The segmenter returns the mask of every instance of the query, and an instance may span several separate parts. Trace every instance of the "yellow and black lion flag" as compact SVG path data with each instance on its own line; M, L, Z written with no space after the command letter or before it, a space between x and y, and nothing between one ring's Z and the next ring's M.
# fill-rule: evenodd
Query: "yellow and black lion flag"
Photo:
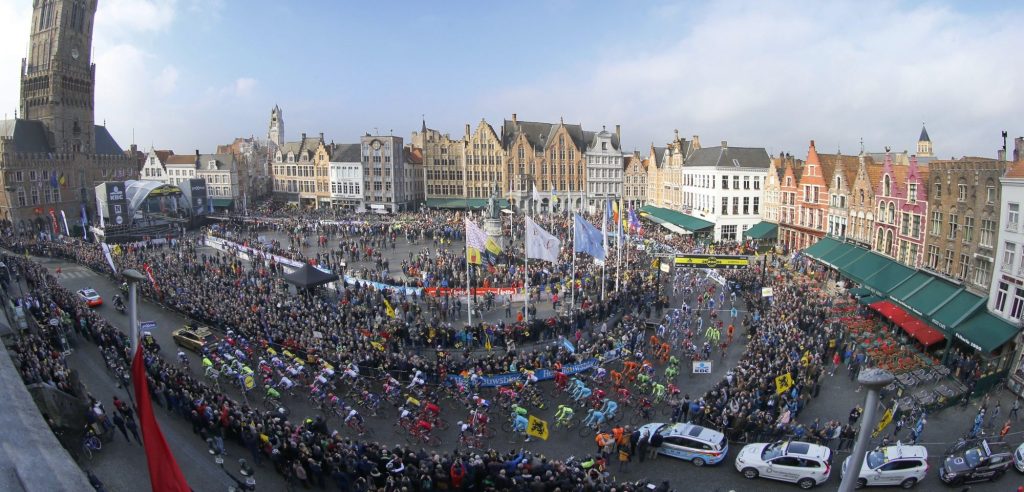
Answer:
M548 424L546 421L532 415L530 415L528 420L527 433L530 436L539 438L543 440L548 440L549 435Z
M388 300L385 299L383 302L386 309L386 313L388 317L393 319L396 318L396 313L394 309L391 305Z

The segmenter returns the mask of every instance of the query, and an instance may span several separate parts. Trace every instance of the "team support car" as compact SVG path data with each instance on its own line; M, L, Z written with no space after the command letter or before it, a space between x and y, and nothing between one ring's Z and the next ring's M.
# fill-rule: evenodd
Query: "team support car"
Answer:
M102 297L98 293L98 292L91 288L84 288L77 291L79 298L89 307L97 307L102 305L103 303Z
M856 483L858 489L867 486L885 486L898 485L905 489L910 489L926 477L928 469L927 456L927 450L924 446L916 445L903 445L898 443L894 446L880 447L867 453ZM841 477L845 476L851 457L847 457L842 464Z
M744 446L739 453L735 462L736 469L749 479L763 477L797 484L804 489L809 489L824 482L829 478L831 470L832 452L828 447L810 443L795 441L781 441L772 443L755 443Z
M1021 444L1015 451L1013 459L1015 467L1019 472L1024 473L1024 444Z
M217 340L208 327L202 326L196 327L186 326L172 332L172 336L175 343L180 346L201 354L203 346L215 344Z
M656 432L665 438L658 452L663 455L687 460L699 467L708 464L717 464L724 460L728 452L728 442L723 433L702 426L685 423L666 424L662 423L650 423L638 428L642 432L647 431L652 437Z
M1006 443L981 440L980 442L946 458L939 469L939 476L942 481L949 484L959 484L978 481L993 480L1003 475L1013 463L1013 455Z

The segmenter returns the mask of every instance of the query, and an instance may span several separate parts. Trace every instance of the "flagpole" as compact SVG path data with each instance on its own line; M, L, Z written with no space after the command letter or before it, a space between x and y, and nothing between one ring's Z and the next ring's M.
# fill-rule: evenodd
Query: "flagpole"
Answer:
M529 300L530 296L529 285L528 259L527 248L527 244L529 240L529 228L527 223L524 232L524 305L523 320L528 323L529 319ZM529 215L527 211L526 218L529 219Z
M466 238L466 257L467 279L467 286L468 328L473 326L472 320L473 300L471 278L471 272L468 237ZM466 219L469 219L468 185L467 183L468 175L467 165L464 158L463 169L463 189L464 201L466 209ZM482 250L479 254L483 254ZM468 228L467 230L467 237L468 235Z
M602 214L602 226L603 246L605 254L605 258L602 262L601 283L601 302L605 301L606 266L607 260L607 230L608 214L610 211L610 204L606 201L606 205L603 209Z
M622 206L621 197L617 204L617 208L619 212L619 217L612 216L616 223L616 227L617 233L616 237L617 251L617 264L616 268L615 291L618 292L620 288L621 259L622 245L622 236L623 230L621 224Z
M576 271L576 243L577 237L575 221L578 219L574 216L572 220L572 262L570 284L570 323L572 323L574 319L575 297L576 283L575 279Z

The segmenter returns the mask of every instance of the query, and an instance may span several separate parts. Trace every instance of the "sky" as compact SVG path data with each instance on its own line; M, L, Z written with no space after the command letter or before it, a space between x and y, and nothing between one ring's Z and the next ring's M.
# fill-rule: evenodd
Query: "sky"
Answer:
M428 126L460 138L465 125L487 119L496 129L515 112L520 120L580 123L589 131L621 124L624 150L646 152L671 140L676 129L682 137L699 136L702 144L760 147L803 157L812 138L820 152L858 153L862 138L867 151L914 149L922 123L926 124L938 157L995 156L1004 129L1014 136L1024 135L1024 66L1018 57L1024 38L1024 2L749 0L704 2L564 0L406 2L238 0L99 0L93 47L97 73L96 122L106 124L120 144L172 149L179 153L208 152L238 136L266 137L271 107L283 108L287 141L323 132L327 141L354 142L365 132L409 137L425 117ZM20 62L27 49L32 0L0 0L0 112L11 118L18 104Z

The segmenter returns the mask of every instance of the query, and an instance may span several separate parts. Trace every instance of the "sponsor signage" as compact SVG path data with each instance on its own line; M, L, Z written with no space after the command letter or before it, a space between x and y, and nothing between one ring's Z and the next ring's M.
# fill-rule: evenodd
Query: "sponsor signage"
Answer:
M735 269L747 267L750 263L749 256L728 255L688 254L677 256L675 260L676 267L693 268L707 268L711 269L718 268Z
M194 215L200 215L204 214L208 211L210 206L206 182L204 179L190 178L187 183L190 190L190 205Z
M712 361L693 361L692 366L692 370L693 374L711 374L712 370Z
M105 182L106 192L106 198L107 214L112 225L127 225L130 218L125 182Z

